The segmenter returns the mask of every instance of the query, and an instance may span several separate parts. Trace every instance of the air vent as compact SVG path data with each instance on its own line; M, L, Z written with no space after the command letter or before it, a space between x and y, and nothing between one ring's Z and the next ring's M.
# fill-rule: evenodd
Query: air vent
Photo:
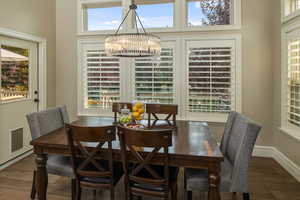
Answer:
M11 132L11 153L13 153L17 151L22 149L23 147L23 128L20 128L16 129L12 131Z

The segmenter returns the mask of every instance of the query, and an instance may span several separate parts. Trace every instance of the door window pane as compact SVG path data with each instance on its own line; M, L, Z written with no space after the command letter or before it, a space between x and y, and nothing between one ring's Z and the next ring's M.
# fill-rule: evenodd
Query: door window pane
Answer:
M198 26L219 25L227 25L231 24L231 18L230 20L231 13L231 1L229 0L189 0L187 4L188 10L188 25L189 27Z
M0 49L1 67L1 100L4 101L14 100L18 99L27 98L29 93L29 83L28 85L29 79L29 53L28 49L24 49L15 47L2 45Z
M113 30L117 29L121 22L122 16L122 9L121 5L119 6L108 7L100 8L87 8L87 27L88 31L107 30Z
M138 7L137 12L140 18L142 23L145 28L168 28L173 27L174 4L174 3L175 2L168 0L170 1L159 1L155 4L154 5L152 0L150 5L150 1L137 1L138 5ZM140 24L138 22L138 27L141 28Z

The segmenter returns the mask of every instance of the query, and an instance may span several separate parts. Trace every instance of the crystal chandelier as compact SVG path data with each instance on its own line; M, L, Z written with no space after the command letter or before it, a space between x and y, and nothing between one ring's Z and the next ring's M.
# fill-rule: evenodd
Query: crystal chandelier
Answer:
M105 40L105 47L106 53L112 56L121 57L142 57L159 56L161 51L160 38L157 36L147 33L143 26L143 25L136 11L137 7L133 2L124 18L122 22L119 26L115 34L108 36ZM132 12L135 20L136 33L119 33L121 27L128 16L130 12ZM138 23L142 26L142 32L139 32Z

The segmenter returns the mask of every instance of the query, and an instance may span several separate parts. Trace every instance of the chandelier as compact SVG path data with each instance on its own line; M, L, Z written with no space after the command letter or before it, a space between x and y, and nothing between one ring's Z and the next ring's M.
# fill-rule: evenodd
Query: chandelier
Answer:
M137 5L133 2L123 20L119 26L115 34L108 36L105 40L105 49L106 53L112 56L121 57L144 57L159 56L161 51L160 38L157 36L147 33L136 11ZM120 29L128 16L131 11L134 17L134 22L136 30L136 33L119 33ZM142 28L142 32L140 32L138 26L138 22Z

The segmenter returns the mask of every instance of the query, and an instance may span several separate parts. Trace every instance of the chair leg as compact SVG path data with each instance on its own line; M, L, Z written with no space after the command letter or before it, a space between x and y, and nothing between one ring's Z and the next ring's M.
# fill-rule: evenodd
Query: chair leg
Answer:
M73 178L71 180L71 198L72 200L76 200L76 180L77 179Z
M250 200L250 196L249 193L243 193L243 200Z
M32 186L31 193L31 199L34 200L36 195L35 181L36 177L36 172L34 169L33 176Z
M238 193L234 192L232 194L232 200L236 200L237 198L237 194Z
M81 200L81 190L80 183L77 179L76 181L76 200Z
M192 195L193 197L192 192L193 191L187 191L185 192L186 196L186 200L192 200Z
M93 190L93 199L96 200L97 190Z
M171 186L171 194L172 200L177 200L177 193L178 187L177 182L174 182Z
M114 200L115 198L115 193L114 188L111 188L110 195L111 198L109 199Z

